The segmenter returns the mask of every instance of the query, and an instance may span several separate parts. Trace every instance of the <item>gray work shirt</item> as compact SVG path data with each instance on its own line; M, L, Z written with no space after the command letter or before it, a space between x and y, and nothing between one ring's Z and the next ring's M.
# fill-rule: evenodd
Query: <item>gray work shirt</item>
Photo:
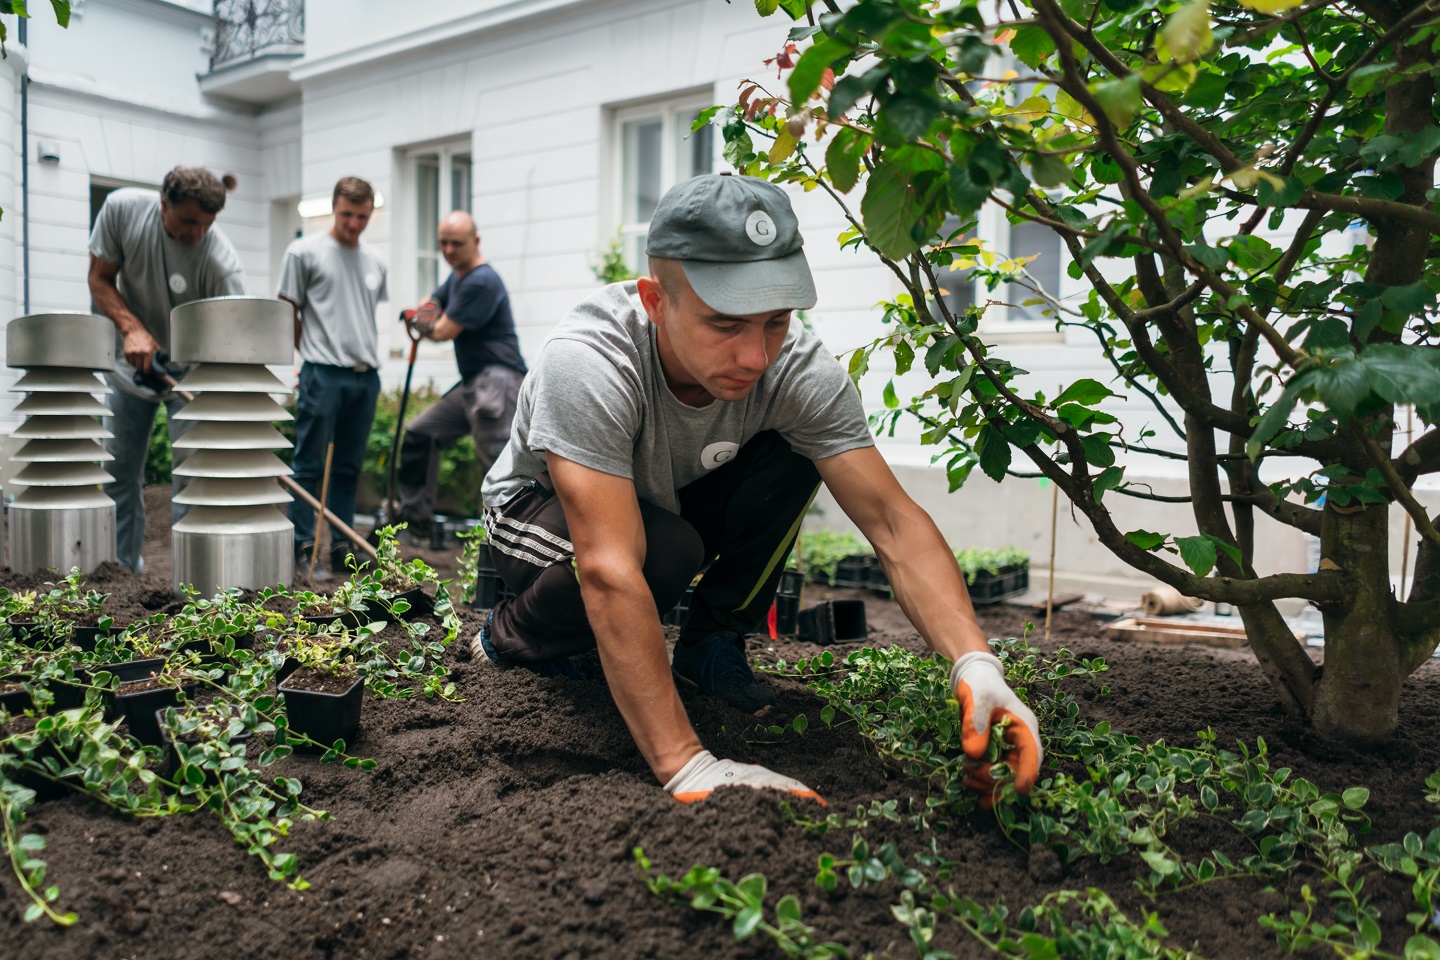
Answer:
M798 453L814 461L874 444L859 395L844 369L815 335L793 320L779 357L745 399L691 407L676 398L665 381L652 324L644 312L633 282L608 286L574 308L551 335L522 385L509 442L484 480L481 496L486 507L500 508L546 468L547 451L604 473L634 480L638 498L678 514L678 491L732 459L740 447L761 431L777 430Z
M277 295L298 304L303 318L299 354L307 362L354 368L362 365L373 369L379 366L376 303L387 298L387 268L377 253L363 242L353 248L343 246L327 232L294 240L285 253Z
M236 250L219 227L212 227L198 244L186 246L171 238L163 229L159 193L151 189L123 188L109 193L97 217L90 238L89 253L118 267L117 288L131 312L164 350L170 350L170 311L177 306L203 298L244 294L243 266ZM113 385L132 395L152 400L157 394L134 383L134 368L123 358L123 336L116 330L116 364L107 377ZM174 366L181 376L189 367Z

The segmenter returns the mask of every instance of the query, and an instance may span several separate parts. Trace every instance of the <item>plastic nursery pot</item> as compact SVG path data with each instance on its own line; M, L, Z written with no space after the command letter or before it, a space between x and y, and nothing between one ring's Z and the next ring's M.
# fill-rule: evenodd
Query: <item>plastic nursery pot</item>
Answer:
M803 589L804 577L799 571L787 569L782 571L777 591L778 596L799 598Z
M204 742L204 738L192 733L176 739L164 721L166 709L162 708L155 711L155 722L158 730L165 759L162 774L165 779L174 781L182 764L178 745L193 746ZM251 731L246 730L228 739L231 746L249 741L253 735ZM215 771L205 770L205 782L213 784L218 780Z
M498 573L494 565L490 549L487 545L480 550L477 560L475 596L471 602L472 609L487 610L497 605L500 601L514 598L514 592L510 590Z
M332 675L313 670L295 671L280 684L277 689L284 695L288 727L295 734L305 736L319 744L319 748L296 746L297 750L313 751L326 749L337 740L352 741L359 727L364 686L361 677L353 674Z
M322 614L296 611L293 615L294 619L300 620L322 628L341 622L346 615L342 613L332 613Z
M10 770L4 775L21 786L34 791L36 802L57 798L67 792L65 786L29 770ZM0 740L31 733L39 721L36 717L13 717L13 718L0 726ZM53 758L58 763L63 763L63 759L51 743L40 742L31 754L31 759L43 763L47 757Z
M831 581L831 585L838 588L869 589L869 569L879 563L873 555L851 555L841 559L837 565L835 574Z
M998 572L981 571L975 574L974 581L969 586L972 602L982 604L996 603L1022 593L1028 588L1029 578L1029 568L1011 565L1003 568Z
M187 642L177 647L177 652L200 654L199 663L203 666L210 666L223 662L227 659L220 651L227 638L216 636ZM255 639L253 633L233 634L235 650L253 650Z
M878 563L868 568L868 578L869 588L872 594L880 598L889 599L893 598L893 590L887 575L882 567Z
M95 625L77 625L72 628L71 644L78 649L87 651L94 650L100 638L104 636L113 636L122 632L122 628L113 626L106 628Z
M792 635L797 632L800 601L798 596L777 595L774 600L776 615L775 622L777 634Z
M33 645L43 640L46 635L40 622L30 617L11 617L6 621L16 642Z
M0 707L12 715L19 715L34 705L30 693L16 676L0 679Z
M163 747L160 726L155 717L169 707L178 707L196 688L196 684L185 684L178 686L166 684L158 676L122 684L112 695L118 712L124 719L130 735L144 745Z
M400 617L408 621L433 613L433 602L424 592L423 587L413 587L394 594L392 600L404 599L411 607ZM364 606L365 612L371 621L388 620L391 616L391 612L384 603L376 601L367 601Z
M117 688L106 693L104 718L113 721L121 716L121 711L117 696L119 689L126 684L150 679L158 675L165 663L164 658L145 658L124 662L107 664L98 668L96 672L105 672L114 675L119 682Z
M798 639L822 645L865 639L867 632L866 614L863 600L833 600L822 602L798 614Z

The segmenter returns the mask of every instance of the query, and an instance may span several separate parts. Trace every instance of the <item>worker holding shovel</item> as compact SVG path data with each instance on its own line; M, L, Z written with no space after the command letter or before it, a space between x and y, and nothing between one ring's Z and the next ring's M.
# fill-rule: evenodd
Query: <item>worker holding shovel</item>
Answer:
M764 712L776 698L756 679L745 657L745 638L769 607L804 513L821 481L874 547L900 604L932 649L953 661L950 687L960 706L972 788L988 793L994 786L983 763L992 722L1008 721L1002 755L1023 794L1033 786L1043 757L1036 717L1009 688L977 622L957 563L931 518L905 493L875 447L859 398L841 364L791 314L817 302L794 211L782 189L759 179L715 174L694 178L668 191L655 210L648 235L649 277L607 287L576 307L552 334L523 385L511 440L484 483L485 520L495 566L516 597L497 604L472 645L492 661L550 675L578 676L571 655L596 647L615 702L657 779L681 802L703 799L719 786L740 784L817 797L807 786L771 770L711 756L691 727L672 675L748 713ZM659 619L707 562L671 659Z
M408 523L408 532L417 539L428 539L432 529L441 452L467 433L472 437L481 476L488 472L508 440L520 385L526 370L519 346L508 295L502 279L481 255L479 236L474 219L465 210L448 213L438 226L438 248L453 272L420 306L411 325L421 335L433 341L452 341L461 380L405 430L399 461L400 501L399 519Z

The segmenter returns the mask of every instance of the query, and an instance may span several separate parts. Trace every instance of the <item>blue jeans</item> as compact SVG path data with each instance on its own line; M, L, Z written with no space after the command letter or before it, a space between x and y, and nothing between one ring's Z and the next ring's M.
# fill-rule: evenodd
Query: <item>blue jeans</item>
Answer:
M143 494L145 469L155 417L160 401L138 398L112 385L107 399L111 413L104 421L113 436L105 441L105 449L115 459L103 465L114 480L104 486L104 491L116 503L116 556L119 563L138 573L141 569L141 552L146 524ZM165 400L169 437L172 443L190 427L189 421L176 421L175 416L186 402L176 396ZM171 523L179 521L189 509L173 501L173 496L184 487L184 480L172 477ZM189 451L174 451L172 445L172 465L183 461Z
M319 500L328 444L334 443L326 507L347 525L353 526L357 484L363 463L380 387L379 374L373 370L362 373L343 367L306 362L301 367L296 420L296 442L292 462L292 475L295 481ZM289 505L288 516L295 528L296 553L313 545L315 538L315 510L297 499ZM331 533L331 555L342 555L352 549L348 540Z

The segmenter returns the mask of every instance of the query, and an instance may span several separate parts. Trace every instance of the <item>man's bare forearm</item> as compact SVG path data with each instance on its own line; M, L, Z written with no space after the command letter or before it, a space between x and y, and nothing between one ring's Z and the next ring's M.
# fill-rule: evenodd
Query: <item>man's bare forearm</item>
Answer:
M144 326L128 307L115 284L93 277L88 281L92 299L101 313L113 322L122 335L126 335Z
M910 503L891 506L885 516L888 535L876 538L875 547L899 603L907 616L932 649L954 661L967 652L988 650L988 641L978 625L963 577L954 556L931 518L917 505Z
M581 576L582 594L610 691L634 739L657 778L663 785L702 748L677 693L666 652L664 636L652 595L642 576L636 570L633 575L612 579Z

